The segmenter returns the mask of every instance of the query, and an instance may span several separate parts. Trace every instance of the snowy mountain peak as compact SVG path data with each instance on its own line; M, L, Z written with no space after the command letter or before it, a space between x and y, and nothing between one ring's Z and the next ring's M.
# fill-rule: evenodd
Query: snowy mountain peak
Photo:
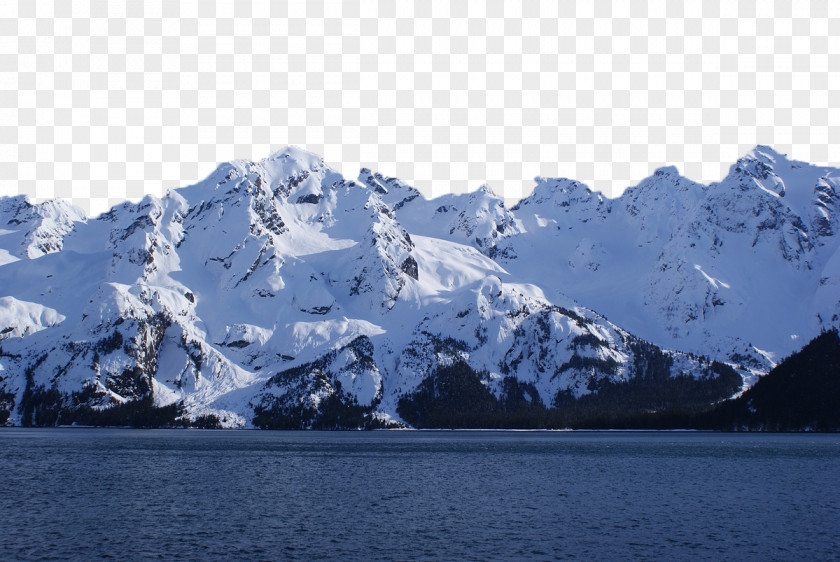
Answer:
M681 177L679 170L674 166L664 166L656 169L654 173L654 177Z
M286 199L294 203L318 203L325 189L343 180L340 175L328 168L321 157L293 146L289 146L259 161L236 160L220 164L213 173L197 184L180 190L218 191L228 194L234 194L243 191Z
M767 145L758 144L752 150L745 155L742 159L754 159L759 160L768 165L772 165L776 164L783 165L790 165L791 163L786 154L779 153L773 148Z
M578 181L564 178L548 178L536 177L536 185L532 194L515 205L511 209L526 231L540 230L549 225L564 229L571 229L575 223L586 223L592 220L600 222L607 216L613 204L612 200L607 199L599 192L594 192L586 185Z
M783 255L789 257L825 244L825 237L836 231L837 213L836 188L840 179L839 169L790 160L769 147L759 145L730 168L730 174L719 183L710 186L715 204L725 206L733 211L731 216L748 213L760 218L759 225L761 231L774 230L788 232L778 243ZM756 239L767 236L759 233Z
M575 193L579 192L584 193L591 194L592 190L585 184L579 181L567 178L546 178L537 176L535 179L536 184L533 195L547 196L556 193Z
M0 200L0 236L0 264L12 257L21 258L34 258L62 250L65 237L72 231L77 223L82 223L87 220L84 211L66 201L58 199L46 201L33 205L27 196L23 195ZM4 258L6 254L9 258Z
M490 186L490 185L485 183L478 187L475 194L482 193L494 198L499 198Z
M23 194L23 195L4 197L0 200L0 211L4 216L17 214L18 211L22 208L27 208L33 206L28 195Z
M770 147L759 145L732 165L726 178L719 184L711 184L738 188L743 191L757 189L768 196L781 199L783 204L798 213L805 213L814 187L822 177L831 178L838 176L838 169L788 159L786 155L779 153Z
M594 192L586 185L576 180L564 178L553 178L535 177L536 184L531 195L523 199L512 208L514 211L534 206L548 205L559 208L582 207L592 209L604 203L605 199L600 192Z
M394 307L403 288L411 279L418 281L418 264L412 253L414 245L408 232L397 222L393 209L384 203L378 193L372 192L365 207L371 211L369 226L355 250L349 254L347 263L350 274L342 276L336 284L349 286L348 296L364 296L370 310L387 311Z
M347 181L315 155L290 146L262 160L225 162L198 184L117 206L93 221L63 201L32 205L25 197L0 199L0 397L0 415L9 410L13 423L41 423L51 411L67 412L80 403L92 409L146 399L160 405L183 402L191 418L214 413L227 425L309 427L339 410L411 422L425 392L435 397L437 378L448 369L475 377L476 388L510 404L560 406L641 377L666 381L677 376L703 385L729 373L710 401L740 389L740 375L749 382L824 328L840 324L840 187L837 170L790 161L764 146L741 158L724 181L704 187L684 177L673 167L662 168L612 200L574 180L538 178L534 193L510 209L487 185L473 192L426 199L414 187L364 168L357 181ZM714 371L701 355L730 364Z
M628 188L625 192L629 191L631 193L641 192L646 193L668 193L676 191L697 190L701 190L705 187L681 175L678 169L673 166L668 166L657 168L652 175L642 180L635 186Z
M396 178L384 176L377 172L373 172L367 168L362 168L359 173L358 180L361 184L378 193L386 203L396 210L398 210L415 199L423 198L419 191Z
M325 166L321 156L292 145L289 145L275 152L260 162L264 165L273 162L279 162L288 169L295 166L298 170L321 168Z

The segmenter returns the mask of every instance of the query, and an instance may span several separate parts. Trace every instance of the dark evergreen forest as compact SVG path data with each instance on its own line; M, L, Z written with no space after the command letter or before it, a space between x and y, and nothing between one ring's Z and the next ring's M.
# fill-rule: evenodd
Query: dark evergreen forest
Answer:
M499 397L488 390L489 373L473 370L465 361L438 368L413 391L399 399L397 411L404 420L416 428L645 429L691 429L733 431L840 431L840 337L836 329L823 333L781 363L737 399L725 400L740 388L741 378L729 365L710 361L698 378L671 374L671 359L658 348L640 341L635 351L634 375L629 381L611 382L605 379L591 388L592 392L577 398L569 393L558 393L551 404L544 404L533 385L517 381L512 375L503 379ZM24 426L86 425L104 426L220 428L220 420L212 415L188 421L180 404L156 408L149 393L145 398L99 409L88 406L91 390L66 395L29 384L22 399ZM255 426L266 429L371 429L387 427L371 415L371 408L358 406L339 391L312 411L264 404L256 408ZM0 394L0 425L8 419L15 397Z

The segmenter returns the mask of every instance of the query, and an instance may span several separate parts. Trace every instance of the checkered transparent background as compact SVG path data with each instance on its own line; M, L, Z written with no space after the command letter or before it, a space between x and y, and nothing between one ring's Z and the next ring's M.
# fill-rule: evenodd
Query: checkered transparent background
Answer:
M840 1L814 1L592 2L418 1L201 1L63 2L7 0L0 11L0 196L25 193L38 200L60 195L96 214L121 200L196 182L211 172L218 162L238 158L259 159L290 143L322 155L328 163L353 179L362 165L399 177L430 195L473 190L484 182L511 200L530 193L535 175L576 177L613 197L663 164L674 164L689 177L707 182L720 179L737 158L760 142L804 161L840 164L840 40Z

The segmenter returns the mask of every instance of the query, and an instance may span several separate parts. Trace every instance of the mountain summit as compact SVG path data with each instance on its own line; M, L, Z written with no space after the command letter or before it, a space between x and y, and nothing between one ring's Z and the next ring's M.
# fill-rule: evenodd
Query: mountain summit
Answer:
M840 320L837 170L793 161L761 145L734 164L723 182L702 186L665 167L612 200L573 180L537 178L535 192L510 209L490 188L430 200L400 181L363 168L357 181L346 180L315 155L290 146L259 162L236 161L221 165L201 183L115 207L94 219L60 200L33 205L25 196L0 199L0 415L12 424L43 425L100 421L105 412L161 412L172 404L184 423L209 423L232 427L369 427L396 424L431 426L513 418L523 412L561 411L585 396L610 397L625 387L633 390L633 408L650 409L708 404L744 390L782 358Z

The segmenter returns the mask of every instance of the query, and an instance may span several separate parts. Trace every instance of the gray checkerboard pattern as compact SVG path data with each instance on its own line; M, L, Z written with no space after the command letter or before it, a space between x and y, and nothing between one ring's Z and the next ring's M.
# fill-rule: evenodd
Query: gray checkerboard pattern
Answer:
M35 200L63 196L95 214L122 200L193 183L210 173L218 162L239 158L260 159L290 143L317 153L350 178L364 165L401 178L430 196L475 190L484 181L509 200L529 194L535 176L572 176L613 197L663 164L675 164L687 177L708 182L722 178L730 164L756 144L768 144L801 160L840 164L840 37L831 33L840 24L840 2L826 0L599 2L514 2L498 0L460 2L371 0L270 2L261 0L112 2L105 0L63 2L7 0L0 11L0 195L28 194Z

